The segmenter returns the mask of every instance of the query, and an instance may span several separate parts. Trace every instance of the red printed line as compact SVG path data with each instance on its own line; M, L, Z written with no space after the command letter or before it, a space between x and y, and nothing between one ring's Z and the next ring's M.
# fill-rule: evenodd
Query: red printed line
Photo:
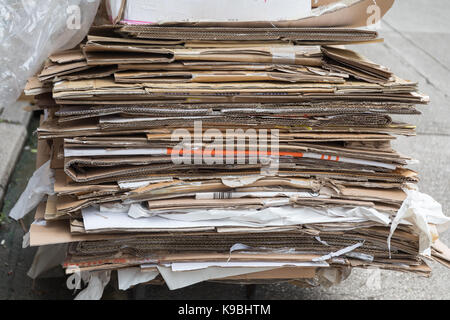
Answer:
M231 156L240 155L247 155L259 156L263 155L270 156L289 156L301 158L305 155L301 152L274 152L252 151L227 151L229 150L223 151L219 151L213 150L209 152L211 156L220 155L224 156L225 155L233 155ZM206 151L202 150L188 150L189 154L196 155L209 156ZM167 155L178 154L172 148L167 148ZM184 150L179 150L178 155L184 155Z

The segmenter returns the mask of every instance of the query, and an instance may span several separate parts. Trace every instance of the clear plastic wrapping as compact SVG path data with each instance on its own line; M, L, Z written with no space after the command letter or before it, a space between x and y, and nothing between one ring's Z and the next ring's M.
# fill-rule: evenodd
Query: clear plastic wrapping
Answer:
M85 36L96 15L100 0L0 0L0 96L3 104L13 103L21 94L28 78L34 75L40 68L47 57L52 53L60 50L69 49L77 45Z

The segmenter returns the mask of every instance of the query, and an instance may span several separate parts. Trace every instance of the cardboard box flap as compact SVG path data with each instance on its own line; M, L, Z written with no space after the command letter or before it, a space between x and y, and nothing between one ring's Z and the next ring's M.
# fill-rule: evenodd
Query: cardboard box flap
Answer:
M236 22L191 22L175 21L162 24L171 25L175 24L178 25L204 26L241 27L274 27L278 28L289 27L362 27L376 23L378 16L374 16L373 0L343 0L338 2L332 3L326 2L324 6L319 7L313 10L311 16L299 19L295 19L283 21L260 21L244 22L240 21ZM377 0L376 4L379 9L374 8L379 15L379 19L383 17L393 5L394 0ZM123 20L123 23L134 23L131 21L127 22ZM156 21L146 21L153 24ZM145 23L144 20L139 23Z
M221 82L219 83L228 82L265 81L303 82L313 82L317 83L321 82L328 83L343 83L346 81L339 77L327 77L305 72L303 73L265 72L251 72L231 71L223 72L217 71L211 72L199 71L194 73L192 72L178 72L171 71L167 72L117 72L114 74L116 82L127 83L139 83L162 82L198 82L202 83Z
M229 0L225 6L221 0L163 0L132 1L111 0L106 3L106 7L109 15L112 21L120 21L124 23L158 23L170 21L237 21L270 20L295 19L309 16L311 12L311 0L279 0L275 1L259 0Z
M68 50L56 53L53 54L49 56L49 60L53 62L53 63L64 64L82 61L86 60L81 50L77 49L71 49L73 50Z

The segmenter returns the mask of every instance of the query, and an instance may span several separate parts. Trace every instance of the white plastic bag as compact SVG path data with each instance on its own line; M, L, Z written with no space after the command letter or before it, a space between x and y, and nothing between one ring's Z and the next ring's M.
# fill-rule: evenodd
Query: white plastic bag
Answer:
M29 213L38 206L38 205L46 195L54 195L55 172L50 167L50 161L47 161L46 163L36 170L32 177L31 177L25 190L20 197L10 212L8 216L16 220L21 219Z
M111 271L98 271L96 272L92 272L90 273L87 287L80 292L75 298L75 300L101 300L104 290L106 286L110 281Z
M54 52L72 48L82 41L89 29L96 15L100 0L0 0L0 98L5 105L15 102L20 95L28 78L34 75L41 67L46 58Z

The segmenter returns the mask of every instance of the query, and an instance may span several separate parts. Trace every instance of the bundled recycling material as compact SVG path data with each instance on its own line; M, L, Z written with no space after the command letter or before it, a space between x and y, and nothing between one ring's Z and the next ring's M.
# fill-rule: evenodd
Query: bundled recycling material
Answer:
M73 48L51 54L40 71L28 81L24 92L35 97L36 105L45 112L39 128L38 171L13 212L13 218L20 218L39 202L29 236L30 246L64 246L65 258L61 262L68 275L81 275L89 284L78 298L99 298L113 271L118 271L119 289L125 290L141 283L166 283L171 290L209 280L233 282L290 281L307 285L343 280L351 268L378 268L428 275L432 272L426 261L434 260L449 266L450 256L447 247L439 241L439 235L450 223L439 204L417 190L418 174L407 167L414 160L393 150L391 143L397 136L415 136L415 125L395 121L395 115L419 115L429 100L415 82L399 78L388 68L367 59L355 51L357 44L382 42L376 31L356 28L373 23L373 1L353 0L328 3L283 20L283 8L276 12L281 18L268 21L264 15L251 20L204 19L192 9L192 17L173 22L169 6L163 8L168 16L142 18L144 8L155 14L152 0L139 11L139 1L108 1L111 24L92 26L86 38ZM378 0L376 12L380 19L394 2Z

